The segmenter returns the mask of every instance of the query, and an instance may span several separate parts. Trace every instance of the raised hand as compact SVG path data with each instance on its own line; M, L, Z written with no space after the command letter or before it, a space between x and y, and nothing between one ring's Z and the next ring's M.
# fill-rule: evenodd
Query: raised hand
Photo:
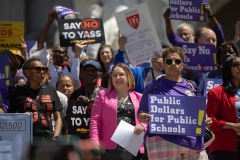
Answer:
M87 46L87 41L81 40L79 40L75 45L73 51L76 53L80 53L81 55L81 53L83 49L83 48Z
M164 12L163 16L165 20L169 20L171 15L171 11L170 8L166 8L168 9Z
M22 36L20 36L21 43L19 47L19 49L21 53L21 55L25 57L25 60L29 60L28 59L27 46Z
M202 4L202 5L204 13L206 13L207 16L212 16L211 8L209 4L205 3Z
M118 39L119 49L120 51L124 51L125 49L125 47L124 47L127 42L127 38L126 37L121 35L119 30L118 32Z
M54 20L58 20L57 15L56 17L57 10L55 9L53 9L48 13L49 21L53 22Z

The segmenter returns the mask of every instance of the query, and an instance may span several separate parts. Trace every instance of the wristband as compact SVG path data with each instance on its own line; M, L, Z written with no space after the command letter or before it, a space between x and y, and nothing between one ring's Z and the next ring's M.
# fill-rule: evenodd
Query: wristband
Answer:
M210 19L212 18L215 17L213 13L212 15L207 17Z

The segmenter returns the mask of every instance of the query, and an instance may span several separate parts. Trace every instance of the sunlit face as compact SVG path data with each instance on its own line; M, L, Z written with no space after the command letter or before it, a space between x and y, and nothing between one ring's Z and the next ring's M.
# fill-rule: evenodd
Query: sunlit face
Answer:
M198 43L201 44L210 44L215 46L215 48L217 43L216 34L210 29L204 29L201 34L198 40Z
M183 62L179 54L177 53L168 53L168 54L163 64L164 64L164 68L166 75L175 76L180 76L180 74L183 69Z
M184 40L190 43L194 43L194 35L191 29L187 26L182 26L184 27L179 28L177 31L178 36Z
M39 61L33 61L32 63L31 61L29 68L26 68L28 69L24 71L24 72L27 77L29 82L32 83L40 83L44 82L44 78L46 73L48 70L49 69L45 66Z
M58 45L57 45L53 48L52 52L52 56L53 64L56 65L61 66L63 62L67 61L68 58L67 53L67 49L63 47L61 47Z
M58 85L56 89L60 92L67 96L68 98L69 99L74 90L74 85L71 78L67 77L68 76L65 76L61 77L58 83Z
M118 66L113 69L111 74L112 78L112 83L115 89L125 89L129 87L128 84L127 76L126 73L123 68L122 68Z
M112 53L110 48L108 47L106 47L100 50L100 58L101 60L104 64L109 63L112 61L113 57L113 53Z

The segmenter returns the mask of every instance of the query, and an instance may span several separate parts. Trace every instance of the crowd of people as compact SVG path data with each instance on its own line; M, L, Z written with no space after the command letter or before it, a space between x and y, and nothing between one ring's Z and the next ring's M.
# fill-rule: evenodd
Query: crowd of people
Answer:
M235 24L235 35L231 41L225 41L224 34L220 24L212 12L209 4L203 3L203 10L209 19L210 27L198 28L195 33L192 26L185 22L179 25L176 32L173 29L170 18L171 13L170 8L166 10L163 16L166 26L166 32L168 39L172 46L167 45L161 42L163 50L162 55L156 54L151 60L151 67L135 67L126 65L128 58L125 48L128 39L119 33L119 48L115 53L110 45L102 44L98 50L96 58L85 54L86 41L80 39L73 47L63 47L56 45L51 49L46 48L45 42L50 26L57 19L55 8L48 13L48 20L35 45L27 52L27 46L23 38L19 49L23 58L19 57L9 50L0 50L0 56L8 55L13 82L13 86L0 89L0 113L26 113L33 116L33 145L46 144L56 144L65 134L67 143L75 143L79 140L89 142L91 152L87 154L82 154L84 159L147 160L191 159L196 160L205 160L209 159L220 160L235 160L240 159L240 86L240 53L239 49L240 39L240 21ZM161 134L153 134L149 132L149 123L153 115L149 114L148 99L149 94L180 96L191 96L202 97L206 78L223 79L223 84L210 90L207 95L206 116L204 123L215 139L208 145L204 140L204 136L196 136ZM216 46L216 58L218 69L208 72L202 79L198 79L195 75L187 72L184 68L185 53L181 47L183 43L209 44ZM144 142L140 148L136 157L110 139L121 120L135 126L134 134L138 135L145 131ZM67 114L68 100L74 100L81 101L88 106L87 111L89 131L88 135L72 135L68 134L68 123L69 119ZM84 151L84 147L79 147Z

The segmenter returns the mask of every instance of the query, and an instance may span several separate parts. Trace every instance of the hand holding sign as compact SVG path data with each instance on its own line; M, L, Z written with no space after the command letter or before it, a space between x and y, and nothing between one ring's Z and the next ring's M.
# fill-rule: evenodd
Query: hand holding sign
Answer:
M165 20L169 20L171 15L171 13L170 8L166 8L168 9L164 12L163 16Z
M212 118L211 117L207 117L205 122L206 122L207 127L209 127L210 128L213 122L212 123Z
M205 3L202 4L202 5L204 13L206 13L207 16L212 16L211 8L209 4Z
M138 119L142 122L146 124L148 124L150 119L152 116L151 114L143 113L143 112L138 115Z
M53 22L54 20L58 20L57 15L56 17L57 10L55 9L53 9L48 13L49 21Z
M77 42L73 48L73 50L75 53L75 58L79 58L82 51L84 47L88 46L86 45L87 41L81 40Z
M127 42L127 41L126 37L121 35L119 30L118 32L118 39L119 49L120 51L124 51L125 49L125 47L124 47Z

